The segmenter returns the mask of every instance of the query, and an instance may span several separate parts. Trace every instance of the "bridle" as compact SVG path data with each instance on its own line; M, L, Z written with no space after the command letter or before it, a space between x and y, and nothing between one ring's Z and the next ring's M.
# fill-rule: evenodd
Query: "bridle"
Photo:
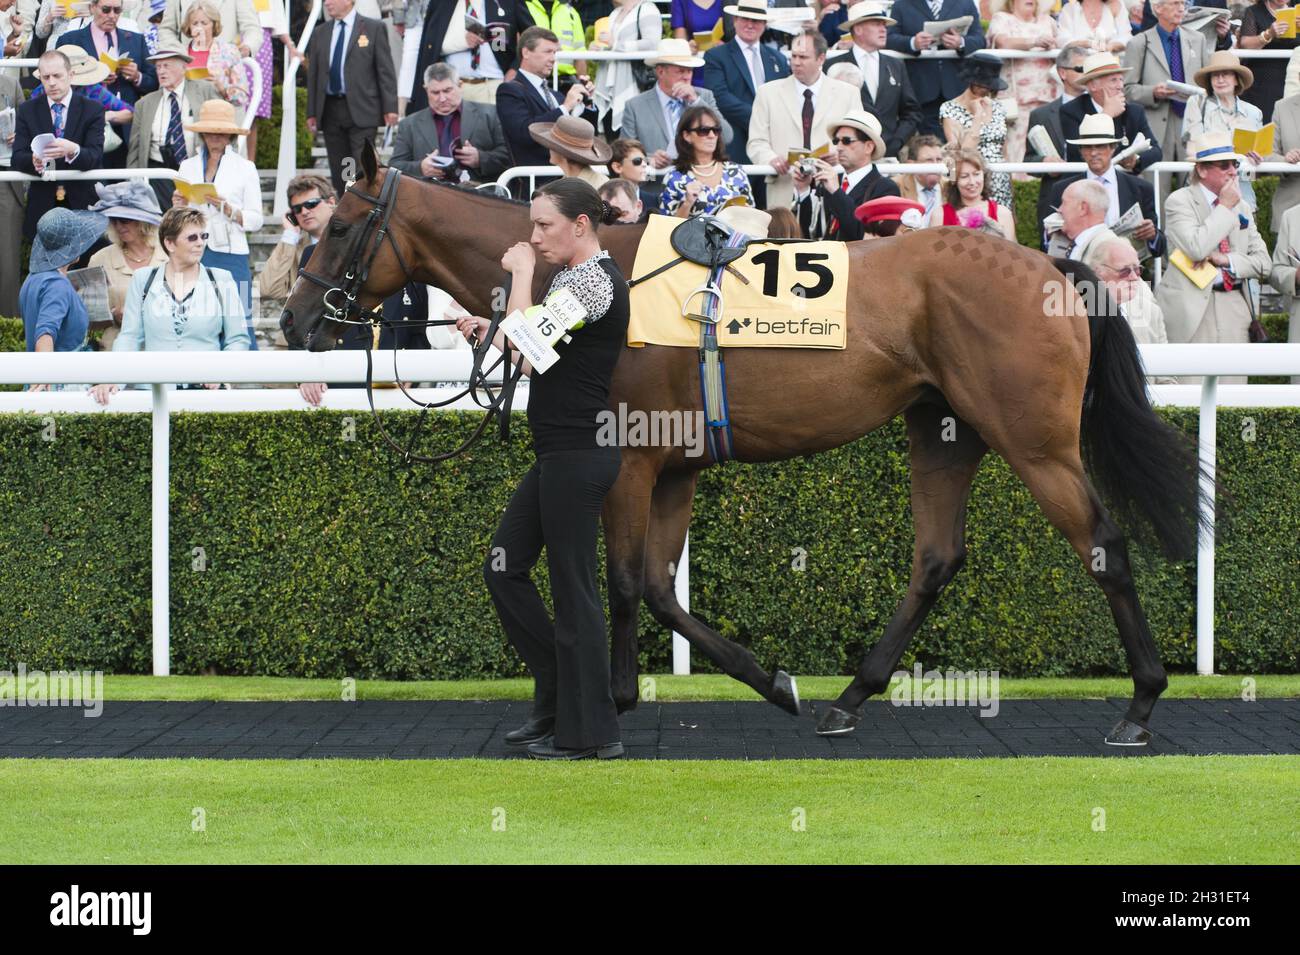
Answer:
M482 366L505 313L505 306L494 309L488 329L482 340L474 342L472 367L466 389L440 402L421 402L407 391L398 374L396 349L394 353L394 378L399 389L421 412L404 447L391 437L375 407L373 391L373 333L366 336L366 393L371 413L381 436L408 464L413 462L433 464L459 456L479 441L493 415L497 415L501 441L509 441L511 408L516 384L522 374L523 358L503 372L501 387L494 392L487 377L508 359L504 353L485 371ZM370 212L348 250L342 286L300 267L297 275L324 289L324 319L344 325L378 328L423 328L455 324L455 319L427 319L421 322L399 322L383 318L382 307L363 307L357 300L368 279L372 265L386 241L391 246L408 285L414 278L389 227L402 172L390 166L378 197L361 190L353 182L345 190L371 205ZM422 431L429 410L448 405L468 395L486 414L469 437L452 451L431 455L419 455L412 450ZM508 303L510 291L508 275L503 301ZM487 400L480 400L480 389Z

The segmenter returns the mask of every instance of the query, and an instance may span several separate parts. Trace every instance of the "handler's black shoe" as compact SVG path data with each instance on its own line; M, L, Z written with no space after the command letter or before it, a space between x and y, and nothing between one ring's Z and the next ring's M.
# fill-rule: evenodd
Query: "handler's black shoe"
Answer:
M554 731L554 717L538 719L531 719L518 729L508 732L504 737L506 742L513 745L523 745L543 741L552 735Z
M622 757L625 752L623 744L619 741L588 748L560 748L555 745L553 736L549 736L543 740L527 746L529 756L536 759L559 760L575 760L587 758L609 759Z

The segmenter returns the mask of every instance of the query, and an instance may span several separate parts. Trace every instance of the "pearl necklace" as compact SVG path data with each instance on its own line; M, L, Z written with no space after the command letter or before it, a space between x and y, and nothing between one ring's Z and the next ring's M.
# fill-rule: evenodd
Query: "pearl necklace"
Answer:
M699 176L703 177L712 175L716 170L719 164L716 160L706 166L691 165L692 172Z

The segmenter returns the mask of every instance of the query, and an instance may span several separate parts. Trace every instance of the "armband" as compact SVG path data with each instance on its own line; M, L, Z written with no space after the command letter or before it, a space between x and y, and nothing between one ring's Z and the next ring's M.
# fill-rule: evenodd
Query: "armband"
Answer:
M513 312L502 321L501 326L510 342L528 361L532 368L540 374L549 369L560 357L553 347L556 342L568 339L568 332L584 327L587 311L570 289L562 288L549 295L544 304Z

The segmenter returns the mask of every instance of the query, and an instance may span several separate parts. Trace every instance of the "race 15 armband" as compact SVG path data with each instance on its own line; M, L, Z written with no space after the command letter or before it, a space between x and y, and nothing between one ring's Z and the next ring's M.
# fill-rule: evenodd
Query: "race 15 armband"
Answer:
M515 310L502 321L501 326L509 341L526 359L535 371L542 374L561 357L552 346L561 339L568 340L568 332L584 327L587 311L570 289L562 288L550 294L542 305L531 306L522 312Z

